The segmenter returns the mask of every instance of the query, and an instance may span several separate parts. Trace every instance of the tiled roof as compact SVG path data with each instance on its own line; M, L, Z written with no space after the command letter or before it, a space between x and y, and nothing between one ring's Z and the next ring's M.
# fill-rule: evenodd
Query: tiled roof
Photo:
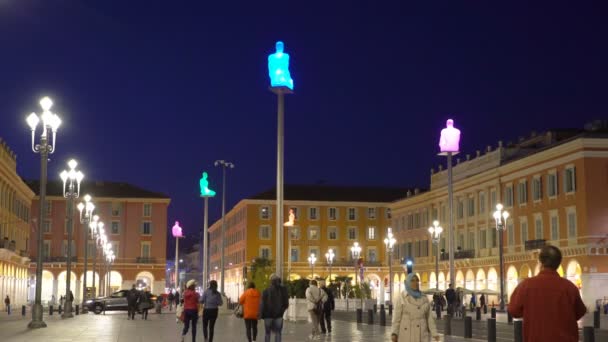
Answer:
M80 194L89 194L94 197L101 198L146 198L169 199L170 197L164 194L147 190L125 182L112 182L102 181L90 182L84 181L81 185ZM60 181L49 181L47 184L46 196L63 196L63 183ZM34 192L38 197L39 193L40 182L37 180L23 180Z
M411 188L366 187L360 186L340 186L318 185L284 185L284 200L319 201L350 202L392 202L407 196L408 190L413 194L415 189ZM276 200L276 188L273 188L248 198L248 199L265 200Z

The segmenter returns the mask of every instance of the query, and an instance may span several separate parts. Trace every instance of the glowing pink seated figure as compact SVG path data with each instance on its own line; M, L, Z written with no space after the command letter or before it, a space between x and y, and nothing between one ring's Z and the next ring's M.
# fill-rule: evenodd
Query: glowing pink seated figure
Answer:
M179 225L179 223L180 222L176 221L174 226L172 228L172 235L179 238L183 237L182 233L182 229Z
M439 144L441 152L459 152L460 130L454 127L453 126L453 119L448 119L446 123L446 128L442 129L441 134L440 140Z
M289 212L289 221L284 223L284 226L289 227L294 225L295 221L295 215L293 209L290 209Z

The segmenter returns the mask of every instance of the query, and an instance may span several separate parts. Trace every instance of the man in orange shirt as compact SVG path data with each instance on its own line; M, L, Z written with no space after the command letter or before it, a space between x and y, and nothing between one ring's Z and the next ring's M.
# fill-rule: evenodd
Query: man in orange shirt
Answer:
M556 246L546 245L540 250L539 259L542 267L540 272L537 276L525 280L517 286L512 295L507 311L515 318L523 318L524 341L531 342L578 342L578 329L577 322L586 312L586 308L581 299L578 288L570 281L560 277L556 271L561 263L562 259L561 251Z

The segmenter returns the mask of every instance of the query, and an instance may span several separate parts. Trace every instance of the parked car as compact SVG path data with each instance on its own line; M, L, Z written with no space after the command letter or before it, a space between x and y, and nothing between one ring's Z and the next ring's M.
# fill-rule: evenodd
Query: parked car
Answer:
M94 299L90 299L85 302L88 310L93 312L98 315L104 311L127 311L128 309L127 295L130 290L121 290L111 294L110 296L103 297L99 297ZM157 297L154 295L151 296L153 306Z

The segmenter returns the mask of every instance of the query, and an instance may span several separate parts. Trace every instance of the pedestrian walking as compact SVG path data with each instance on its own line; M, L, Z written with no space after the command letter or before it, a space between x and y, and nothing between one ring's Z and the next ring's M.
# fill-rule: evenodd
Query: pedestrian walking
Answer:
M289 305L287 289L281 285L281 279L275 274L271 274L270 279L271 285L263 291L262 295L261 312L261 317L264 321L265 333L265 342L270 342L272 333L275 334L274 342L281 342L283 322L283 316Z
M180 294L178 290L176 289L174 296L174 301L176 308L180 303Z
M249 342L255 342L257 338L258 328L258 321L260 314L260 310L261 294L255 287L255 282L249 282L247 289L239 298L239 304L243 306L243 316L245 323L246 331L246 335Z
M324 308L322 316L320 319L321 333L325 334L326 333L331 333L332 329L331 322L331 313L335 308L335 303L334 296L332 292L329 288L325 286L324 280L321 284L321 289L326 293L327 299L324 304Z
M516 287L511 296L507 311L515 318L523 318L523 327L524 341L544 342L548 341L577 342L579 337L577 322L587 311L585 306L580 296L578 288L570 281L561 277L557 272L562 260L562 253L556 246L546 245L541 248L539 255L541 270L537 276L526 279Z
M432 337L435 341L440 341L440 336L437 332L435 323L435 319L431 313L431 305L426 296L421 293L419 286L419 279L416 274L410 273L407 277L405 283L405 291L400 294L397 298L393 314L391 332L391 338L393 342L430 342Z
M174 299L175 299L174 295L172 291L170 291L167 297L167 299L169 306L169 311L173 311L172 310L174 303Z
M199 294L195 290L197 284L195 280L191 279L186 284L187 287L184 293L184 299L183 309L184 317L184 327L182 331L181 337L181 341L184 342L185 337L188 332L190 324L192 325L192 342L195 342L196 338L197 327L199 306Z
M449 288L446 290L445 294L447 302L447 311L448 315L453 316L455 312L455 308L457 303L457 295L453 287L453 284L449 284Z
M307 309L311 318L312 323L312 327L311 334L309 337L311 339L319 339L320 337L319 323L324 309L324 304L327 300L327 296L324 291L317 287L317 281L313 279L310 282L310 284L305 293L305 295L307 302Z
M218 286L217 281L211 280L209 283L209 287L203 294L200 301L203 305L203 332L205 340L209 342L213 342L215 324L218 316L219 307L223 305L222 295L217 290Z
M152 303L151 294L149 291L149 288L146 287L143 293L141 293L138 303L138 309L141 311L142 315L142 319L147 320L148 314L148 310L152 307ZM162 301L162 297L158 297L161 298Z
M128 313L128 319L134 320L135 314L137 310L137 306L139 299L140 296L135 284L132 284L132 289L128 291L127 295Z
M9 315L11 314L11 310L10 299L9 295L6 295L5 300L4 298L5 310L8 314Z
M480 299L480 306L483 311L484 309L484 313L487 313L486 302L486 300L484 294L481 294Z

